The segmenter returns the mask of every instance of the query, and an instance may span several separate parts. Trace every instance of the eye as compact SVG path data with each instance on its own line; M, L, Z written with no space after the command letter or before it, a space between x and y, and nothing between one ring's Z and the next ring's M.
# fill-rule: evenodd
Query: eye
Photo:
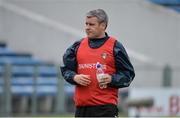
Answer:
M91 23L88 25L93 26L96 24Z

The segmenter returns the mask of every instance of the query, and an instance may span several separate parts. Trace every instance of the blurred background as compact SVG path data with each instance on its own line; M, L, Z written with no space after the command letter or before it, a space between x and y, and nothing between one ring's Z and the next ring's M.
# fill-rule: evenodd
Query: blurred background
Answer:
M119 90L119 103L118 107L120 116L138 117L141 116L180 116L180 60L180 32L180 0L0 0L0 116L73 116L74 110L73 96L74 92L74 86L70 85L63 80L58 66L63 65L62 56L65 51L74 41L79 40L85 35L84 31L85 21L85 14L90 10L100 8L104 9L107 13L109 17L109 24L107 30L108 34L113 36L124 45L135 69L136 76L130 87Z

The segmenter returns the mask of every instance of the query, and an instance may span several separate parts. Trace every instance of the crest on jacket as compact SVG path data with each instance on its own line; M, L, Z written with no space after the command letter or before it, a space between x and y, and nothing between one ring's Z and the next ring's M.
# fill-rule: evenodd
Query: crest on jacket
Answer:
M103 52L101 55L102 58L105 59L107 58L107 53Z

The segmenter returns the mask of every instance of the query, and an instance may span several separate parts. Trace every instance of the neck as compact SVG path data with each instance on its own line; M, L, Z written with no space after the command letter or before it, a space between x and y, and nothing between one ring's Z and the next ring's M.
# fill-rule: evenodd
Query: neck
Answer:
M109 36L108 35L106 32L104 35L98 37L92 38L88 38L91 40L96 40L103 39Z
M99 37L96 38L104 38L106 36L104 31Z
M103 38L106 36L105 32L102 33L102 34L94 38L94 39L98 39Z

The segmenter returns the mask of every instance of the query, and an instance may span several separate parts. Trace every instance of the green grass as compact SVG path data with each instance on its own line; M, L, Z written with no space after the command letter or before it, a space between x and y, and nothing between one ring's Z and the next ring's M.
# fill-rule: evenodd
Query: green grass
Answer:
M49 118L53 117L56 118L54 117L58 118L59 117L64 118L62 117L70 118L74 118L74 113L64 113L66 114L62 113L64 114L39 114L35 115L29 114L15 114L12 116L10 117L26 117L41 118L45 118L43 117ZM136 118L134 117L128 117L128 114L125 114L119 113L119 118ZM163 117L152 117L155 118L180 118L180 116L165 116L167 117L161 116ZM138 117L141 118L153 118L151 117Z

